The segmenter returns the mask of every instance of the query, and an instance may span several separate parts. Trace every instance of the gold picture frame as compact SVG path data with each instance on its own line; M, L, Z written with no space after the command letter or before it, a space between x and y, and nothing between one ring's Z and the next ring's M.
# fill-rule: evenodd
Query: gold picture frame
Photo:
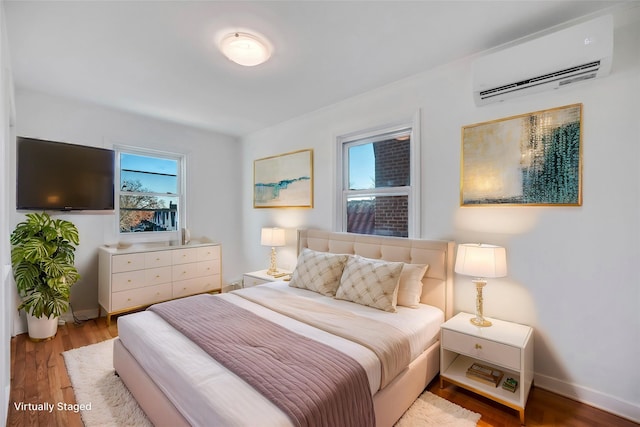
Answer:
M460 206L514 205L521 206L582 206L582 103L564 106L462 127Z
M305 149L254 160L254 179L253 204L254 208L279 208L290 207L313 208L313 149Z

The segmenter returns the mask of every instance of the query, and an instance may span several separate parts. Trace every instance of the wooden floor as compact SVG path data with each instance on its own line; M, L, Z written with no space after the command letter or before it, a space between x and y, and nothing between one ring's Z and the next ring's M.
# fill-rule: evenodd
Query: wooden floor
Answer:
M11 388L9 412L7 426L30 427L28 426L65 427L83 426L80 415L72 410L35 411L26 409L21 410L15 406L23 403L27 404L50 403L57 407L58 402L74 405L76 402L61 352L98 342L117 336L117 328L114 321L109 328L103 318L84 322L80 325L70 324L59 327L56 337L50 341L35 343L30 341L25 334L11 339ZM639 425L591 407L534 387L531 392L525 414L527 426L615 427L638 427ZM435 380L428 386L430 391L472 411L480 413L482 417L477 426L507 427L520 425L517 411L508 408L451 385L440 390L439 381Z

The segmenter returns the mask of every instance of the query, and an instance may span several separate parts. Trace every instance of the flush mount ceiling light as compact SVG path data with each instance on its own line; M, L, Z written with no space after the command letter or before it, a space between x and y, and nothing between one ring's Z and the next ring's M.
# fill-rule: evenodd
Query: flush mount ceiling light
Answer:
M227 58L236 63L245 66L253 66L258 65L268 60L271 55L271 49L268 43L259 37L245 32L234 32L223 37L220 42L220 49Z

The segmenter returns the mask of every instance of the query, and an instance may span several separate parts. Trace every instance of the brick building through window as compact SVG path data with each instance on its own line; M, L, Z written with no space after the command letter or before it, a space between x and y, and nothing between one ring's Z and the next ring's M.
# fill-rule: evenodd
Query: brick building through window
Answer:
M408 237L410 229L410 212L412 152L411 139L411 128L405 128L400 131L389 132L343 142L343 161L346 166L344 172L346 176L343 186L343 202L342 206L345 222L342 227L343 231L356 233ZM368 173L367 179L361 178Z

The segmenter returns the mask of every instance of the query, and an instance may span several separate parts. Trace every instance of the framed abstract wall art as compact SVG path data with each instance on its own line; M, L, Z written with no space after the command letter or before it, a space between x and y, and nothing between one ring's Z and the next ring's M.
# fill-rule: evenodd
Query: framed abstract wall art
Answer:
M254 208L299 207L313 208L313 149L307 149L254 160Z
M582 206L582 104L575 104L462 127L461 187L461 206L494 205L565 206Z

